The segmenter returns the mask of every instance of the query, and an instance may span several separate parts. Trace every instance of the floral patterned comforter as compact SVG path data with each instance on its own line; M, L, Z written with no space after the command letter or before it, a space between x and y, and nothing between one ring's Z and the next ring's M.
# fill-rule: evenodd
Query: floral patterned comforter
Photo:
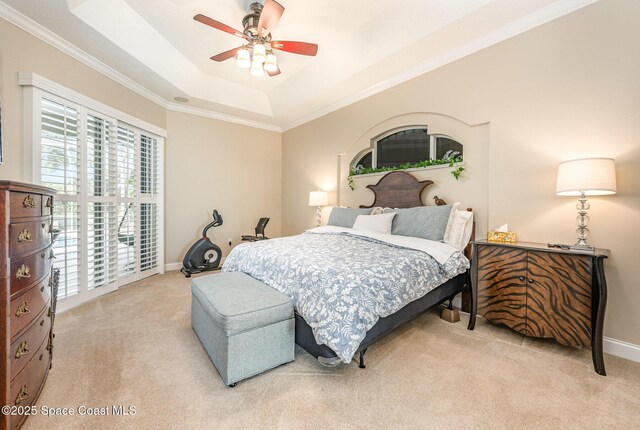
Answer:
M373 327L379 318L390 315L448 280L465 271L470 266L468 261L459 251L453 251L444 264L440 264L426 252L407 247L403 247L375 238L340 231L310 232L300 235L242 244L233 249L225 261L222 270L244 272L292 298L296 310L312 328L316 341L329 346L343 362L349 363L369 329Z

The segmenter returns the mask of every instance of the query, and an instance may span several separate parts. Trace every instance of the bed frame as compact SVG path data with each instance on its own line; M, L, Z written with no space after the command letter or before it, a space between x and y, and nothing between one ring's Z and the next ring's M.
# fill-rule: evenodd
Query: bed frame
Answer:
M467 272L456 276L435 288L421 298L409 303L398 311L386 317L380 318L376 324L369 330L358 348L360 368L365 368L364 356L368 347L376 341L392 331L444 302L449 301L448 307L452 310L452 300L458 293L471 291L470 275L468 269ZM407 172L395 171L387 174L381 178L377 184L367 186L375 195L374 203L370 206L361 205L362 208L378 207L407 208L424 206L420 197L422 190L434 181L420 181ZM341 361L329 346L317 344L311 328L299 314L295 311L295 342L306 351L324 364L337 364ZM471 259L471 247L469 242L464 252L467 258ZM473 294L464 294L472 301ZM475 237L475 224L471 239ZM473 329L470 323L469 330Z

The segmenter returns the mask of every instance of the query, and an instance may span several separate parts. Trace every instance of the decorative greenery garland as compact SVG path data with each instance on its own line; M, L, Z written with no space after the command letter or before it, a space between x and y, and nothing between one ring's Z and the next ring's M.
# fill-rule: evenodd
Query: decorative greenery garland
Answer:
M440 159L423 160L416 163L406 163L398 166L374 168L363 168L351 170L348 178L348 184L351 190L355 190L353 179L354 176L374 173L386 172L398 170L404 170L416 168L421 168L438 165L448 165L453 168L455 164L464 161L460 155L455 157L448 157ZM465 170L463 166L459 166L450 172L457 181L459 179L463 171Z

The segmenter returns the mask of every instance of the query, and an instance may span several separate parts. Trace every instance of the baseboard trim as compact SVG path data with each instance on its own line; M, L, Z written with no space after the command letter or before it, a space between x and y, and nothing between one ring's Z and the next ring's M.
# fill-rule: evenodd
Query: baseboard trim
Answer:
M640 345L637 345L604 336L603 341L603 350L605 353L636 362L640 362ZM461 308L461 301L460 294L453 299L453 305L458 308Z
M640 362L640 346L608 337L603 337L603 349L605 353L637 362Z
M169 271L180 270L182 267L182 263L178 262L173 262L175 263L168 263L164 265L164 268L165 272Z

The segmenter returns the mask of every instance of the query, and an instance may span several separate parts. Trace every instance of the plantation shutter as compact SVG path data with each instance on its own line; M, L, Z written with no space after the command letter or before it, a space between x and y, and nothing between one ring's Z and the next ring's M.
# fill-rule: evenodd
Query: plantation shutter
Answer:
M118 126L117 137L117 143L118 161L117 165L118 173L118 194L119 198L118 213L119 222L118 229L118 272L120 277L126 277L136 272L136 215L137 209L135 204L136 190L136 136L135 131L124 126Z
M52 246L56 257L54 267L60 270L58 297L63 298L77 294L80 287L80 239L79 196L81 184L80 165L81 152L80 147L79 113L77 109L48 99L44 97L41 101L40 112L41 129L40 136L40 171L42 184L58 191L54 208L54 224L62 231Z
M158 140L152 137L141 134L140 180L141 200L140 213L141 211L140 222L141 227L140 242L140 271L146 271L158 267L159 245L159 231L158 227L159 221L158 201L159 177L159 167Z
M116 152L116 138L115 125L113 121L92 115L87 115L87 229L86 233L87 241L87 282L88 290L114 283L117 276L117 229L116 184L117 167Z
M54 227L61 231L53 246L55 256L54 267L60 270L59 299L66 299L71 306L116 289L120 286L163 271L162 236L162 139L116 119L50 94L38 93L35 121L41 131L34 148L35 181L57 190L54 207Z

